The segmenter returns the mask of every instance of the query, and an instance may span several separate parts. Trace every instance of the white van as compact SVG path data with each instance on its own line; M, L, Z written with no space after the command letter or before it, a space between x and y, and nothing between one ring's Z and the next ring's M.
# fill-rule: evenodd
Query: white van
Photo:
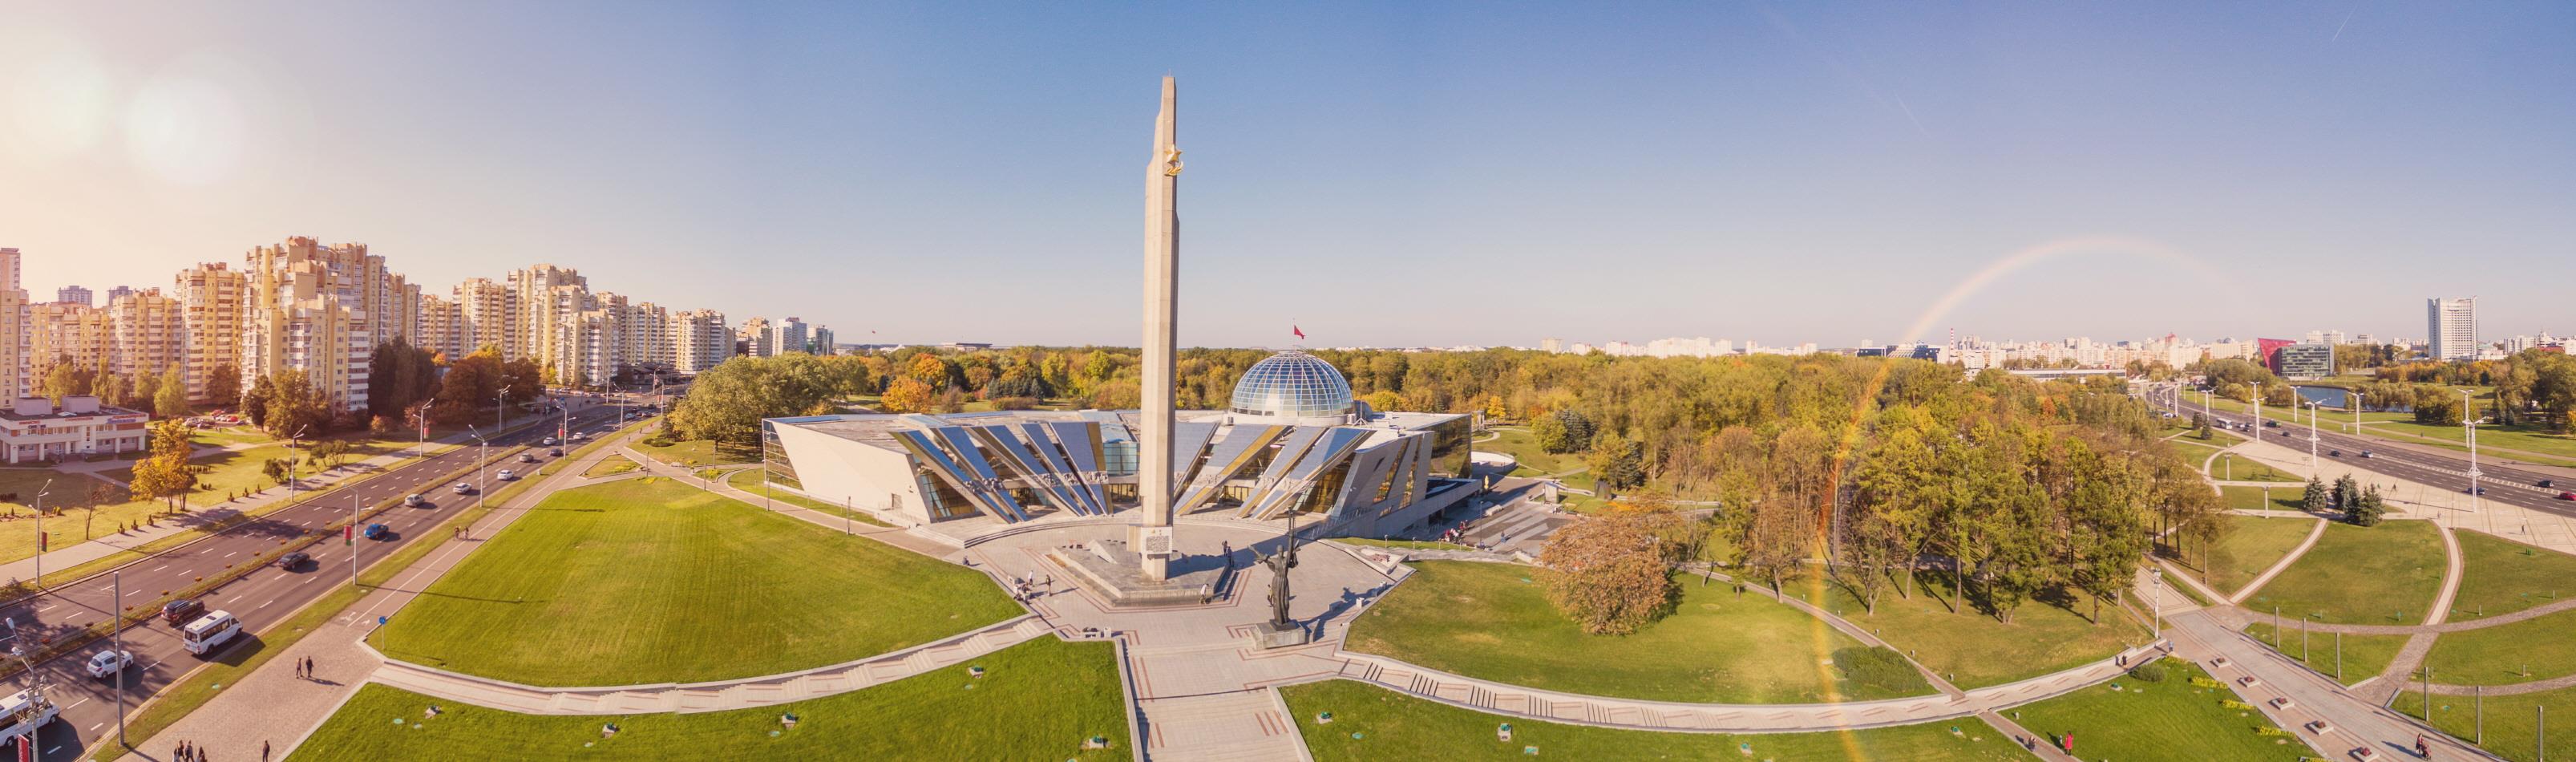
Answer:
M183 647L192 654L205 655L226 643L240 632L240 621L226 611L217 610L204 615L183 628Z

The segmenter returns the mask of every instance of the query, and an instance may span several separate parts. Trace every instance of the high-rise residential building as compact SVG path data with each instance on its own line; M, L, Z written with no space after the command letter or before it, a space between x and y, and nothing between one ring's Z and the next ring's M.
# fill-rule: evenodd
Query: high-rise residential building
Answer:
M185 309L180 301L164 294L157 288L147 288L112 299L107 309L111 334L110 367L116 373L129 377L143 373L164 374L176 368L184 374L187 355Z
M623 362L627 365L667 368L676 365L675 346L671 332L670 315L667 309L649 301L630 305L621 328L624 334L621 340L626 352Z
M503 359L531 358L543 365L562 357L558 345L567 338L566 324L588 307L587 280L576 271L547 264L540 264L510 273L507 277L509 288L515 297L517 314L513 343L502 347Z
M810 347L810 353L819 356L828 356L836 353L836 344L833 332L827 327L817 325L812 328L808 343Z
M719 365L733 354L733 332L726 327L724 314L710 308L670 313L670 334L674 350L674 370L681 373L694 374Z
M753 357L767 357L775 354L771 341L774 337L769 320L764 317L753 317L736 328L736 338L742 345L741 354Z
M517 291L510 286L484 278L471 278L453 288L453 295L461 320L461 340L465 354L469 354L485 347L495 348L506 360L519 357L520 315Z
M433 353L443 355L452 361L467 355L470 342L470 332L461 303L433 294L422 295L419 304L418 336L414 340L415 345Z
M107 290L107 303L111 305L117 300L123 298L132 294L136 290L128 286L120 285ZM84 300L86 303L86 296Z
M0 400L13 400L31 393L34 388L31 380L37 363L28 352L27 342L28 295L20 284L21 254L18 248L0 248Z
M2434 360L2449 361L2472 361L2477 359L2480 350L2475 309L2476 298L2437 298L2428 299L2428 356Z
M1563 351L1563 341L1558 338L1543 338L1540 343L1539 347L1540 351L1550 353L1557 353Z
M83 286L71 285L62 287L57 290L57 302L77 303L86 306L95 306L93 291Z
M79 302L52 302L29 306L27 313L26 328L29 371L26 383L29 389L35 389L53 366L66 363L81 368L94 370L107 368L112 356L111 329L108 312Z
M242 353L243 388L249 388L257 378L295 369L306 373L317 392L338 409L360 409L367 403L367 362L376 340L376 327L392 323L401 312L395 301L404 290L398 278L386 271L383 257L369 254L363 244L319 245L313 238L298 236L276 246L257 246L246 255L246 291Z
M770 350L772 356L792 352L806 352L810 350L807 326L799 318L791 316L771 325L768 330L769 339L766 343Z
M207 383L219 369L228 367L239 377L247 280L245 272L229 269L225 263L206 263L179 271L174 280L173 295L182 311L184 368L189 398L194 402L230 405L233 400L211 400L206 393Z

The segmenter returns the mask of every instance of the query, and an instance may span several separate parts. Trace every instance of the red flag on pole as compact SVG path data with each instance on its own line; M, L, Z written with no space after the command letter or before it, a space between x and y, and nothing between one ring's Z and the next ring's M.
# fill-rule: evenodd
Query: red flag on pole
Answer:
M1297 338L1302 339L1306 338L1306 336L1299 327L1292 324L1292 332Z
M344 526L344 545L354 545L354 533L355 527L353 522L352 524Z

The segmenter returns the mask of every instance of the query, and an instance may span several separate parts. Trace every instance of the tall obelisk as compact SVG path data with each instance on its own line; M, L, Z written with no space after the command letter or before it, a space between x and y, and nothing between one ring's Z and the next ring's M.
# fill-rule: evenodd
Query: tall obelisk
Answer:
M1179 225L1177 217L1177 179L1182 170L1181 152L1176 146L1176 85L1168 74L1163 80L1160 106L1146 178L1144 333L1142 368L1141 460L1138 473L1141 521L1133 532L1131 546L1141 554L1143 577L1158 581L1167 578L1168 563L1175 550L1172 540L1173 506L1174 373L1177 260Z

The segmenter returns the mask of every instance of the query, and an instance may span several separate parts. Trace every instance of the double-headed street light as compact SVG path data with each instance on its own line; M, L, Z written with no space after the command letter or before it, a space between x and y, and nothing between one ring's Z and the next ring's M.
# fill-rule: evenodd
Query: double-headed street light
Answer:
M2311 448L2310 466L2313 476L2318 467L2317 453L2319 438L2317 430L2318 403L2314 401L2306 401L2305 403L2309 409L2309 418L2311 425L2311 434L2310 438Z
M2472 498L2472 514L2482 511L2480 500L2482 496L2480 480L2482 475L2478 467L2477 456L2476 418L2473 406L2473 391L2468 389L2457 389L2463 396L2463 405L2462 414L2465 433L2465 439L2470 455L2469 469L2467 473L2469 484L2468 490Z
M2367 393L2356 390L2348 390L2353 408L2354 418L2352 433L2356 436L2361 435L2362 421L2363 398Z
M43 505L44 498L50 493L50 478L44 482L35 498L37 544L38 551L35 555L35 578L33 583L37 589L42 589L42 559L49 545L43 529L44 510Z

